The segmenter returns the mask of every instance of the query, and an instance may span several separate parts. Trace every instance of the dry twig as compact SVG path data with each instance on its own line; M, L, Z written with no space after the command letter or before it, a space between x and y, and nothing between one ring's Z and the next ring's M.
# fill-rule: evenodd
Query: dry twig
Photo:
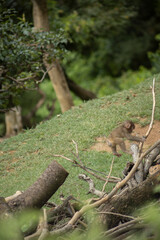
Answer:
M146 132L145 137L146 139L149 135L152 129L154 121L155 107L156 102L155 99L155 77L153 80L153 86L151 87L152 91L153 101L152 111L151 120L147 133ZM140 146L139 157L141 155L143 146L143 143L141 143Z
M107 177L108 180L107 181L110 182L116 183L120 181L121 179L117 177L111 176L109 174L109 178L106 174L96 170L89 168L85 166L84 165L82 161L79 157L78 147L77 143L73 140L71 141L75 144L76 148L76 154L73 153L77 159L78 159L80 163L78 163L74 158L73 160L65 156L61 155L52 155L55 157L60 157L66 160L71 162L75 165L86 171L86 172L90 174L98 179L106 182L106 180L107 179L96 174L95 173L95 172L98 173L106 175L104 176Z
M42 240L46 238L48 235L49 234L47 220L47 216L46 209L43 209L43 227L40 237L39 236L38 240Z
M115 215L122 217L127 218L134 220L137 219L135 217L127 215L117 213L113 212L97 212L100 214Z
M95 186L93 180L89 177L84 174L79 174L79 178L87 182L88 182L89 186L89 193L95 194L96 195L100 197L104 196L104 192L100 191L96 189L95 190Z
M105 190L105 188L109 180L112 170L115 157L113 156L112 162L111 165L109 174L105 183L103 187L102 192L106 191Z

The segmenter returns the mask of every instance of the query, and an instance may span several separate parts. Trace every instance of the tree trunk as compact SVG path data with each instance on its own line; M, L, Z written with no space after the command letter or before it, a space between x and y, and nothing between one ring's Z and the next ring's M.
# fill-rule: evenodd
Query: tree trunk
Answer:
M61 67L58 61L56 61L54 65L54 67L50 68L52 67L50 66L54 64L53 63L51 64L45 62L45 67L46 65L47 69L52 68L50 70L48 73L57 97L59 101L61 107L61 111L64 112L70 109L73 105L73 103L71 95L63 72ZM45 31L49 31L48 15L47 10L47 4L46 0L32 0L33 6L33 13L34 27L37 29L41 29Z
M14 211L19 210L26 208L41 208L48 200L57 190L63 183L68 175L68 172L59 164L55 161L53 161L39 178L36 182L32 185L23 193L12 200L8 202L9 207Z
M67 84L64 74L60 65L58 61L57 60L54 64L54 66L48 73L50 78L53 85L54 91L55 89L56 95L57 97L61 107L61 111L64 112L70 109L73 105L72 97L71 96L68 85ZM50 64L49 63L45 63L45 64L48 70L50 68Z
M14 136L18 134L18 133L22 131L23 126L22 125L21 108L19 106L11 108L8 112L5 113L5 117L6 131L6 137Z

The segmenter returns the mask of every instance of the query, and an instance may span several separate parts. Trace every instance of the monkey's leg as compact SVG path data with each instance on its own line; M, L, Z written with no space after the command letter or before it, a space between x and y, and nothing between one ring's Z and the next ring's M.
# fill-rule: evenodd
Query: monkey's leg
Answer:
M112 144L111 148L114 155L120 157L122 155L118 153L116 149L116 144Z
M128 150L126 148L126 146L124 141L121 141L119 144L119 145L121 149L124 153L133 154Z
M112 142L111 140L107 139L107 143L110 148L112 149L112 153L116 156L120 157L122 155L118 153L116 149L116 143Z

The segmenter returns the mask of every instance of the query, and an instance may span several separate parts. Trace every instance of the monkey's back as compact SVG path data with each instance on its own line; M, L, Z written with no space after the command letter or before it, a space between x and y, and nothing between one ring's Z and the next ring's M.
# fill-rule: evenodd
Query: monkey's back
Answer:
M121 125L117 127L114 129L112 129L114 130L110 133L109 138L113 139L118 138L124 138L125 137L124 128L122 124Z

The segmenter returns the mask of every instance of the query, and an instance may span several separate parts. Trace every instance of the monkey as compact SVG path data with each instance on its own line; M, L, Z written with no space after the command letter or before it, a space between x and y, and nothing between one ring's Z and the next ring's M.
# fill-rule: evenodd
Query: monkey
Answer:
M107 140L108 146L111 147L112 151L114 155L119 157L122 155L116 151L116 146L119 145L121 149L124 153L133 154L128 150L126 149L126 145L125 144L124 139L127 139L133 141L140 142L144 142L146 138L144 137L140 137L131 135L132 132L135 128L135 124L130 120L126 120L126 121L122 123L119 127L115 128L110 134Z

